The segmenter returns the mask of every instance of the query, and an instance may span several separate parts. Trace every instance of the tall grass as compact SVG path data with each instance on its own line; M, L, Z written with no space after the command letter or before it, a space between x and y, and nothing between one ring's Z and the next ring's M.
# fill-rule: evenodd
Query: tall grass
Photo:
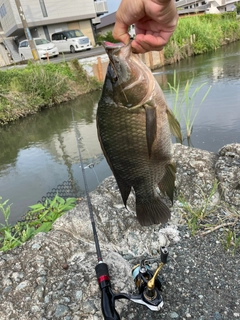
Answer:
M236 13L229 15L220 14L218 15L211 15L207 14L202 16L191 16L179 19L178 25L169 43L164 47L164 55L166 59L172 59L179 60L189 55L196 54L194 55L214 50L222 46L225 42L234 41L240 38L240 26L239 21L236 20Z
M210 85L203 94L201 90L208 83L203 83L196 87L192 92L192 87L194 79L190 80L192 81L187 80L186 84L183 91L180 90L180 81L177 82L176 77L176 70L174 72L173 84L168 83L168 84L172 98L173 103L172 104L172 110L179 123L182 123L183 119L184 119L186 134L187 139L189 139L191 135L193 128L194 123L201 106L205 100L211 89ZM196 98L201 92L202 97L197 107L195 107Z
M47 64L34 64L30 61L24 69L15 69L3 71L0 71L0 124L4 124L17 119L36 112L43 107L50 107L55 104L72 99L80 95L97 89L101 86L95 78L88 76L76 58L69 62L63 62L56 64L51 63Z

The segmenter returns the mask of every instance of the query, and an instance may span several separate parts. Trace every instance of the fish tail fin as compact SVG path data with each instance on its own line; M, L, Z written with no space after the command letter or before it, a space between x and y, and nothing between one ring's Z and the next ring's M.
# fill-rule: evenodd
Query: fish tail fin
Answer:
M147 200L149 201L144 200L141 196L136 195L136 210L137 218L139 222L142 226L149 226L153 224L165 223L169 220L171 216L169 208L163 203L158 195L154 197L151 201Z

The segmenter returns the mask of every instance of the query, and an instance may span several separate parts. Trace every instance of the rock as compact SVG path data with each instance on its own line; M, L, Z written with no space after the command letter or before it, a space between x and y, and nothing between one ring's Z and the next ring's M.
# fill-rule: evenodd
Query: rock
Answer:
M221 191L224 201L232 205L240 207L240 144L231 144L225 146L218 151L220 156L215 166L216 168L216 175L219 182L219 187Z
M168 224L145 227L140 226L136 218L134 194L130 194L127 210L123 205L114 177L109 177L90 195L95 218L95 222L104 262L108 264L112 286L116 292L137 293L132 276L132 268L146 255L156 258L160 257L160 245L169 247L170 262L163 270L162 280L163 284L163 295L166 300L160 315L142 306L122 300L116 302L117 310L123 319L183 319L184 317L196 319L206 319L201 312L203 303L208 318L229 319L240 313L239 304L233 302L238 298L239 287L237 270L240 262L236 259L236 268L228 266L229 262L224 253L219 261L212 263L216 253L221 247L214 238L210 241L193 239L187 229L186 225L182 226L181 211L183 206L180 200L175 198L173 207L171 207L172 217ZM7 253L0 253L0 288L1 292L0 319L13 320L52 319L95 320L102 319L101 304L101 295L95 273L97 258L87 201L83 200L79 205L57 220L50 232L37 234L34 239ZM210 195L209 206L216 206L221 200L218 189L212 191L217 177L221 183L221 189L225 201L237 206L239 191L236 184L239 177L239 165L240 145L234 145L221 148L219 155L179 145L174 146L174 156L177 166L177 178L176 183L177 195L182 197L194 207L202 206ZM216 279L224 279L225 282L232 281L229 285L216 285ZM229 306L224 309L225 297L220 295L222 291L230 299ZM211 310L223 310L227 313L227 318L216 312ZM213 289L216 299L214 308L212 295ZM225 271L216 278L216 272ZM199 283L195 278L200 276ZM202 250L198 250L201 244ZM221 307L219 300L221 296Z

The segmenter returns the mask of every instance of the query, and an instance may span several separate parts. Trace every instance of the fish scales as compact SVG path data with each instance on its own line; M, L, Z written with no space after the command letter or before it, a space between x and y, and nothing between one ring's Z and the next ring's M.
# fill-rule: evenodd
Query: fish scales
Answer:
M149 91L149 87L142 93L142 83L137 80L135 75L131 84L131 67L125 75L125 81L118 72L117 77L122 78L119 80L114 77L115 72L112 60L109 65L101 98L99 102L97 113L97 123L99 140L105 156L112 170L118 184L125 206L131 188L134 188L136 199L136 211L139 222L143 225L150 225L155 223L166 222L170 217L170 210L161 200L157 187L159 187L163 192L167 189L165 180L173 187L175 177L174 166L172 171L166 168L172 165L172 156L171 135L167 112L167 106L161 90L155 79L151 73L144 64L142 72L149 72L149 76L152 82L148 84L151 90L149 98L145 93ZM148 108L150 108L150 116L156 123L155 133L149 149L149 141L147 136L148 122ZM113 54L111 45L109 50L106 50L111 60ZM149 107L137 103L144 101L147 103L151 102ZM128 91L133 91L130 99ZM113 51L117 51L115 46L113 44ZM116 90L122 91L121 96ZM127 98L124 93L124 88L127 93ZM135 59L140 59L133 57L133 66ZM129 100L133 103L129 107ZM119 49L121 53L122 45ZM120 60L120 64L125 62Z

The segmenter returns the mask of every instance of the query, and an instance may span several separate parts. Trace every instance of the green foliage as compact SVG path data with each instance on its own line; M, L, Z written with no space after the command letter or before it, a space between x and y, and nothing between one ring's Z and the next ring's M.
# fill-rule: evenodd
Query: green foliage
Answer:
M51 230L53 224L58 218L71 209L75 206L76 202L76 198L69 198L65 200L56 194L53 200L46 199L43 205L40 203L30 206L30 210L26 215L26 220L23 222L19 222L12 227L8 222L10 214L10 207L11 206L7 205L8 200L0 204L0 210L4 216L5 224L0 224L0 251L7 251L16 247L20 245L33 237L40 232L47 232ZM0 200L2 199L0 196Z
M229 229L225 229L225 238L222 242L225 249L225 250L230 251L231 251L232 255L236 255L235 254L238 248L240 248L240 236L238 236L236 231L234 230Z
M235 3L236 11L237 14L240 14L240 2L236 2L238 3Z
M213 50L220 47L225 42L227 37L231 42L240 38L240 27L238 22L236 19L236 12L229 12L222 14L207 14L199 16L190 16L179 19L178 25L169 43L164 47L164 55L167 60L172 58L176 61L190 54L199 54Z
M48 105L50 106L61 101L62 96L65 94L68 89L66 76L61 75L59 72L53 72L45 67L41 67L37 66L36 68L32 69L27 68L20 74L18 79L19 83L19 89L27 94L30 98L36 95L39 105Z
M111 31L106 32L103 36L102 34L97 34L96 44L97 43L99 45L101 45L103 41L107 41L113 43L117 43L118 41L114 39Z
M216 207L212 207L211 204L211 200L215 193L216 193L218 186L218 182L215 180L214 184L208 195L205 195L203 190L199 187L199 191L202 195L204 199L203 204L199 207L194 207L188 202L186 200L183 196L179 196L179 200L182 205L183 211L184 211L183 216L187 222L188 227L190 230L192 235L195 235L198 230L202 227L201 223L205 220L208 215L216 210Z
M190 94L192 85L194 78L190 81L188 80L184 88L183 92L180 93L180 82L181 81L177 82L176 77L176 71L174 71L174 75L173 84L168 83L172 97L173 102L172 111L180 124L183 116L185 124L187 138L190 138L192 131L194 122L201 106L208 94L212 86L209 86L202 98L198 107L199 108L195 108L195 100L197 95L200 91L207 83L204 83L197 87L196 86L195 90Z
M96 79L87 75L85 71L79 63L77 59L69 62L38 64L29 61L28 64L25 68L19 69L18 68L4 71L0 71L0 124L4 124L24 116L37 112L40 108L48 106L49 107L60 102L72 99L82 93L85 93L97 89L101 86Z

